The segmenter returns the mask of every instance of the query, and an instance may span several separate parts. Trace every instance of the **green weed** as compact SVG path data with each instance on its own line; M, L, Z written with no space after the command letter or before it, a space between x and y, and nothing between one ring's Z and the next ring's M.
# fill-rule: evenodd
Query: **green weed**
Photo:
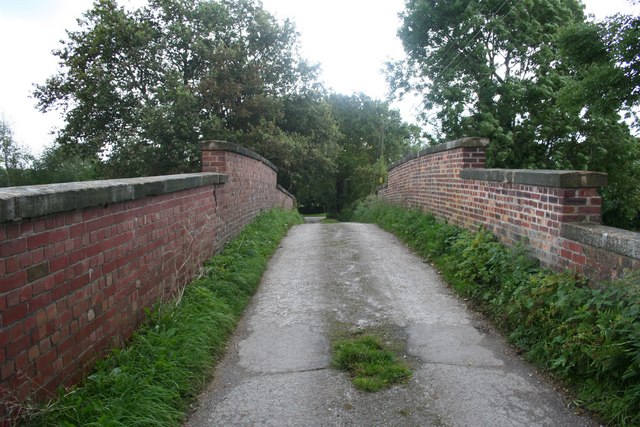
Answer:
M377 224L386 230L394 233L418 253L436 265L455 290L462 295L473 300L478 308L489 315L528 359L570 385L576 392L579 404L600 414L607 423L618 425L640 425L640 272L629 273L625 278L613 282L594 285L570 273L556 273L540 269L536 262L530 259L523 248L510 249L503 246L486 230L472 232L437 221L433 216L421 212L388 205L373 197L363 201L355 208L353 219Z
M206 263L203 276L187 287L179 303L166 303L148 312L148 320L134 335L125 348L112 350L108 357L101 361L81 385L60 392L59 398L40 408L27 413L21 421L25 425L69 426L177 426L183 422L190 403L208 382L214 363L222 354L226 342L234 328L238 319L256 288L269 258L290 226L301 221L301 217L294 211L275 210L262 214L248 226L216 256Z
M353 339L340 341L334 347L333 363L336 368L349 372L356 387L361 390L371 392L390 387L394 384L407 381L411 376L411 372L408 367L398 361L393 352L385 349L380 339L370 335L365 335Z

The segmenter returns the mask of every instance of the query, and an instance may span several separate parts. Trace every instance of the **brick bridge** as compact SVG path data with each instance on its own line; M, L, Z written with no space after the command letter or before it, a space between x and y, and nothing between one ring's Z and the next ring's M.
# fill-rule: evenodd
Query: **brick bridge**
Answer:
M186 285L201 265L261 211L275 207L294 208L295 198L277 185L277 169L267 160L239 146L213 140L202 145L202 173L154 177L0 189L0 402L50 397L58 386L76 383L106 349L125 341L144 317L144 309ZM606 184L605 174L577 171L484 170L486 139L468 138L428 148L397 163L390 169L388 183L378 194L390 202L426 210L447 221L469 228L487 227L506 244L524 240L544 265L556 269L568 268L595 279L611 279L640 266L640 235L600 225L600 188Z

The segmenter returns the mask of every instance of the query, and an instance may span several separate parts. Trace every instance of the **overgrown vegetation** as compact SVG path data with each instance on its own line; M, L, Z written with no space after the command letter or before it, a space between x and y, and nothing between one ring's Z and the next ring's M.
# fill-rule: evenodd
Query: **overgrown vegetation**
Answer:
M215 360L221 356L226 341L258 284L269 258L290 226L302 220L295 211L274 210L261 215L226 246L224 250L206 263L201 277L186 287L181 301L164 303L148 313L148 321L134 334L126 348L113 350L79 386L61 392L59 398L46 406L29 411L20 422L29 425L64 426L164 426L179 425L184 420L188 405L206 384Z
M578 404L596 412L608 423L616 425L640 425L640 272L634 272L615 282L591 286L583 279L567 273L556 273L544 270L528 257L522 248L508 249L501 244L487 231L472 232L440 222L430 215L385 204L373 197L359 204L355 210L353 219L377 224L401 238L414 250L437 266L444 276L460 294L473 300L482 311L487 313L529 360L571 385L575 390Z
M411 378L411 370L404 364L399 362L395 354L384 346L380 338L372 335L363 335L354 338L337 342L334 346L333 363L336 368L349 372L356 387L362 391L373 392L390 387L394 384L404 382Z

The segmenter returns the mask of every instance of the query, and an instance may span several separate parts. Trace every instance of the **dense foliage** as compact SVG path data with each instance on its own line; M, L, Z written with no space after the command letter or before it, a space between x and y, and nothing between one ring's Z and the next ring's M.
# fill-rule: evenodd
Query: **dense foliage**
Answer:
M338 142L340 150L337 156L336 198L339 204L336 209L342 212L352 204L370 194L386 180L387 165L399 159L418 145L419 128L403 123L398 111L390 110L388 103L372 99L363 94L349 96L334 94L329 97L333 116L340 131Z
M57 146L51 154L64 154L71 166L81 162L102 178L154 175L199 171L199 143L210 138L238 143L268 158L279 167L279 183L295 195L304 209L331 212L370 192L377 171L385 167L378 151L369 154L371 146L379 147L382 137L389 153L399 156L397 146L407 147L413 143L413 134L394 111L385 103L357 95L349 105L341 105L339 94L330 98L316 77L317 66L308 64L298 53L298 35L292 22L279 22L256 0L149 0L147 5L132 11L119 6L116 0L96 0L93 7L83 15L78 30L68 32L68 38L55 54L62 64L59 73L37 87L35 94L43 111L60 109L67 123L57 136ZM361 116L354 130L341 114Z
M15 140L11 127L7 119L2 115L0 115L0 187L5 186L10 186L21 185L27 178L27 174L26 170L29 163L32 159L27 150L19 145Z
M577 0L467 0L455 1L409 0L403 15L403 23L399 32L407 55L407 59L388 65L389 81L395 95L402 96L409 92L416 92L423 96L423 119L436 131L435 142L466 136L483 136L491 139L488 160L488 167L571 169L585 169L607 172L611 183L604 192L603 216L606 223L626 227L640 227L640 152L638 139L631 134L628 122L633 120L633 107L637 105L640 88L638 75L640 35L637 18L618 16L599 24L585 22L582 4ZM621 121L621 114L629 117Z
M150 312L148 320L134 335L128 345L121 349L114 349L94 370L81 385L62 391L60 397L45 407L33 408L25 412L21 421L27 425L68 426L104 425L113 426L180 426L189 410L189 405L206 385L213 364L222 354L226 342L245 307L256 288L269 258L290 226L300 221L299 215L293 211L274 210L264 213L248 226L219 254L206 263L201 277L186 287L180 301L169 301Z
M377 223L383 228L396 234L420 254L435 264L458 292L474 301L478 307L490 316L516 346L522 349L527 359L572 385L577 393L577 403L600 414L607 423L632 426L640 424L640 274L634 272L615 282L589 286L582 278L566 273L554 273L540 269L520 247L513 250L504 247L487 231L481 230L475 233L440 222L430 215L385 204L374 197L359 204L354 213L354 220Z
M208 1L150 0L146 6L131 12L120 6L114 0L97 0L79 21L80 29L68 32L68 39L55 54L61 61L61 71L38 87L35 94L42 110L62 109L67 123L58 136L58 143L71 145L85 157L91 156L107 158L106 173L117 176L176 173L196 169L199 159L198 142L204 139L219 138L234 132L244 132L273 121L283 114L282 97L312 90L315 70L298 56L296 31L290 22L279 23L255 1Z

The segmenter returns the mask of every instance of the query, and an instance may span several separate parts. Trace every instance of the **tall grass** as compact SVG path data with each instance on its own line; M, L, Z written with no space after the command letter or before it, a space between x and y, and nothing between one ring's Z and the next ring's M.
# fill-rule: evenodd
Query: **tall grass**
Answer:
M60 392L60 397L47 405L27 412L19 422L26 425L59 426L178 426L184 420L190 403L209 380L213 365L223 352L224 346L246 305L253 294L270 257L291 225L301 222L301 217L294 211L274 210L261 215L224 248L222 252L207 262L202 277L187 286L180 302L168 302L148 312L148 320L134 335L125 348L112 350L108 357L101 361L81 385Z
M370 198L357 205L353 219L377 224L398 236L416 251L436 265L450 283L460 294L473 300L480 309L489 315L528 359L573 387L577 395L577 403L600 414L607 423L618 425L640 425L640 272L629 273L625 278L609 283L590 285L582 278L568 272L558 273L543 270L527 256L523 248L508 249L501 244L487 231L472 232L437 221L433 216L421 212L388 205L375 198Z

